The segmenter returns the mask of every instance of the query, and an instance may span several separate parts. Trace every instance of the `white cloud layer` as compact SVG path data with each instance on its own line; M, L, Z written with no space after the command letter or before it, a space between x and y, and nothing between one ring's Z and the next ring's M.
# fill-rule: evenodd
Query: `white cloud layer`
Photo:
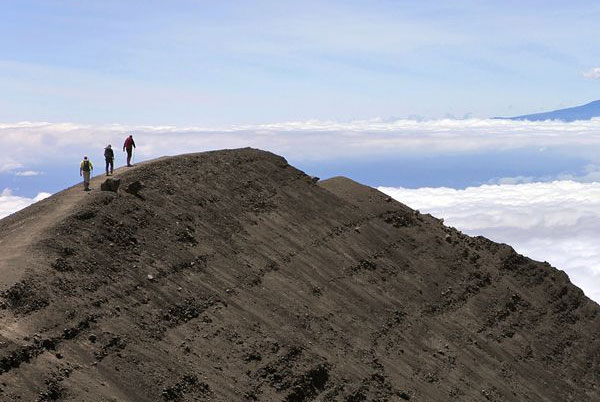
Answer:
M600 67L595 67L583 73L583 75L585 78L592 79L600 79Z
M110 142L117 151L117 158L125 136L133 132L138 145L137 152L140 159L190 152L250 146L268 150L296 160L328 160L342 157L390 155L432 155L448 153L499 151L528 148L539 150L557 149L598 160L597 150L600 146L600 119L567 123L556 121L536 122L484 119L415 121L411 120L390 121L375 119L366 121L341 122L327 121L311 121L224 127L202 127L101 125L97 126L68 123L37 123L25 122L10 124L0 124L0 149L9 149L11 153L0 153L0 172L22 168L30 171L32 161L45 161L54 158L71 159L76 163L82 155L87 154L93 159L102 159L102 149Z
M42 172L31 170L28 170L24 171L16 171L15 174L17 176L24 177L28 177L37 176L43 174Z
M39 201L50 196L51 194L43 192L38 194L36 197L32 198L22 197L13 195L11 189L4 189L0 194L0 219L5 217L13 213L30 205L35 202Z
M573 282L591 298L600 302L600 210L600 183L579 183L571 181L556 181L547 183L535 183L486 185L459 190L448 188L432 188L410 189L381 187L380 190L411 207L444 219L446 224L454 227L470 235L482 235L496 241L511 245L520 253L540 261L547 261L556 267L565 270Z

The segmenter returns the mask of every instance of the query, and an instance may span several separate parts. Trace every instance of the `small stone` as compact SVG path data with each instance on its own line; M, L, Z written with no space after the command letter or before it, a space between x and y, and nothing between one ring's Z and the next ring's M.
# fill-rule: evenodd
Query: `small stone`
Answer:
M148 274L147 277L147 279L151 281L154 280L154 276L152 274Z
M56 353L55 355L57 359L62 359L63 357L64 356L60 353Z

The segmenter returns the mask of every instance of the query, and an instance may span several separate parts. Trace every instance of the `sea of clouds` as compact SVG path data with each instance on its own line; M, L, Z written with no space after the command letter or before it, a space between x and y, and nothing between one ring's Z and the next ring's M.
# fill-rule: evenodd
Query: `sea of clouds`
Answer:
M291 122L257 125L241 125L216 128L193 126L157 126L91 125L68 123L23 122L11 124L0 124L0 147L5 151L0 154L0 172L26 169L34 161L56 158L80 158L84 153L101 155L101 150L109 143L119 148L126 134L133 133L139 138L137 151L141 159L159 156L216 149L251 146L272 151L292 159L321 160L367 155L432 155L448 153L480 152L530 148L539 149L560 149L571 153L575 148L579 154L600 162L597 150L600 143L600 119L567 123L554 121L534 122L492 119L440 120L423 121L409 120L386 121L375 119L365 121L341 122L313 121Z
M126 134L133 133L138 145L136 156L138 160L182 153L249 146L274 152L294 161L309 161L313 164L333 160L343 161L358 157L368 157L372 160L393 156L433 158L437 156L477 154L531 150L542 153L547 151L585 159L584 171L576 175L570 172L541 176L490 177L490 184L477 184L465 189L441 188L380 188L409 206L445 219L447 223L471 235L481 235L512 245L519 252L539 260L545 260L567 272L573 281L595 300L600 301L600 207L600 119L567 123L555 121L533 122L487 119L445 120L376 120L345 122L312 121L220 127L89 125L69 123L24 122L0 125L0 180L9 176L22 180L43 177L48 166L64 163L77 165L83 154L90 155L93 161L101 162L103 149L110 142L116 149L118 158L122 158L120 150ZM9 189L11 182L0 183L0 218L46 196L41 187L37 196L28 198L16 195Z
M11 214L32 204L50 196L50 193L40 192L37 196L32 198L24 197L13 195L11 189L5 188L0 194L0 219Z

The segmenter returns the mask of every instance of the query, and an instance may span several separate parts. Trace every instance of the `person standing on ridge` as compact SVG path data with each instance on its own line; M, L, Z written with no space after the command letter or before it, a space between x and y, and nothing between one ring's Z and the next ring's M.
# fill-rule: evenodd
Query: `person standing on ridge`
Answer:
M133 148L136 148L136 146L132 135L129 135L129 136L125 141L123 148L123 151L127 151L127 166L130 167L132 166L131 163Z
M84 191L90 191L89 185L90 181L91 172L93 171L93 165L86 155L84 157L80 165L80 177L83 176Z
M109 165L110 167L110 175L114 174L113 173L114 163L114 153L112 149L110 144L108 144L104 151L104 155L106 163L106 176L109 176Z

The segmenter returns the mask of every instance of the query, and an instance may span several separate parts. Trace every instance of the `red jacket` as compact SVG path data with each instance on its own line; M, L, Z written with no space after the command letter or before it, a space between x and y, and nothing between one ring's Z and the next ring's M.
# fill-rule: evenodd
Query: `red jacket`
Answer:
M130 149L133 147L135 148L136 146L134 141L132 137L127 137L124 143L124 144L123 148Z

